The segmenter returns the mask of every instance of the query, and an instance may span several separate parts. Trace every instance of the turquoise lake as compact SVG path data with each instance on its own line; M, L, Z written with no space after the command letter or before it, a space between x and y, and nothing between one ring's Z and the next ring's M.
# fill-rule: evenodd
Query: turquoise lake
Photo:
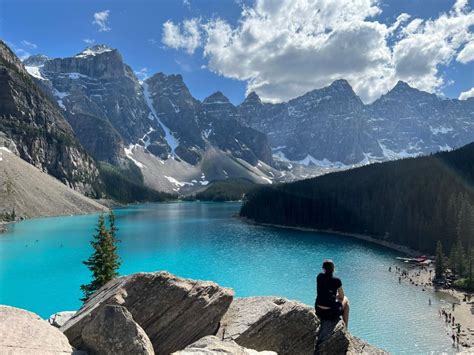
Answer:
M344 236L261 227L248 225L233 216L238 213L240 203L213 203L187 202L183 203L149 204L138 205L116 210L120 255L123 262L119 273L126 274L141 271L166 270L183 277L210 280L234 289L237 296L266 295L278 295L313 305L315 294L315 275L320 272L322 260L329 257L335 261L338 275L351 302L350 332L393 353L439 353L453 351L444 323L438 316L438 307L441 301L436 294L424 292L413 286L399 284L396 274L387 272L389 267L397 265L395 258L399 254L383 247ZM9 226L9 232L0 235L0 303L28 309L45 318L57 311L77 309L80 305L80 285L89 281L89 272L82 263L91 253L90 241L97 219L96 215L44 218L29 220ZM433 305L427 305L430 297Z

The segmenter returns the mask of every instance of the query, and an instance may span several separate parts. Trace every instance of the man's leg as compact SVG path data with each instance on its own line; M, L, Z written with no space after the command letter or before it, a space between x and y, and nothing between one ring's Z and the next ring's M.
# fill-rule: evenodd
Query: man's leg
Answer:
M343 320L345 324L346 328L348 328L349 317L349 313L350 307L348 298L345 295L344 298L342 302L343 308Z

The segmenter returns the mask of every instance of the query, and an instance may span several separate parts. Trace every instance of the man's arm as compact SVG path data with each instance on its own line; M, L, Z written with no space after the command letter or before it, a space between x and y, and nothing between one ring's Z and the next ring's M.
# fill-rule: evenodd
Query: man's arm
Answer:
M338 288L337 293L337 298L341 303L344 299L344 295L345 297L344 291L342 286Z

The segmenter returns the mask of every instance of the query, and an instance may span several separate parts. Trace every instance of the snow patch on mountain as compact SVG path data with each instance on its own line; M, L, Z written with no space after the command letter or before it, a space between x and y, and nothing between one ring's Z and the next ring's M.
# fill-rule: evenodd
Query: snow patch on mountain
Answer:
M142 85L144 92L144 96L146 103L149 108L151 112L152 117L158 122L163 129L165 133L165 139L172 152L173 155L176 156L175 150L179 145L179 140L173 135L171 131L159 118L153 106L153 99L150 94L148 84L145 82L143 82Z
M319 167L328 168L341 168L346 166L342 163L337 161L335 162L330 161L326 158L322 159L324 160L319 160L308 154L304 159L295 162L306 166L311 165L311 164Z
M453 131L453 129L452 127L448 127L444 126L434 127L430 126L430 131L435 135L442 134L446 134Z
M66 108L63 102L63 99L71 94L67 92L61 92L56 89L53 90L53 95L58 98L57 101L58 105L64 110L66 110Z
M38 79L43 80L47 80L42 76L40 68L43 66L25 66L25 68L30 75Z
M124 147L125 154L128 158L134 162L134 164L140 168L144 168L145 166L133 157L133 151L135 147L135 145L134 144L130 144L128 148L126 147Z
M105 45L98 45L91 47L84 50L80 53L75 56L77 58L82 58L99 55L100 54L113 51L113 49Z
M384 157L385 157L390 160L395 160L419 156L421 153L417 152L413 153L409 153L406 149L404 149L398 152L396 152L386 147L382 142L382 140L379 140L378 143L380 147L382 150Z

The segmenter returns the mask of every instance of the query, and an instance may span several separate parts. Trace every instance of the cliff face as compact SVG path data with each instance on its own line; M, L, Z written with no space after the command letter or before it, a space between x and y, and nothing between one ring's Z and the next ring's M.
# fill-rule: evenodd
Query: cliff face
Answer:
M23 65L7 46L0 40L0 131L15 143L17 151L21 158L73 188L86 193L92 193L92 184L96 181L98 174L94 161L84 150L75 136L71 127L64 118L56 104L40 90L25 69Z
M87 49L73 57L46 60L39 70L41 81L46 83L50 87L51 93L64 111L67 119L72 126L82 144L97 159L117 163L123 155L122 145L138 142L149 130L150 126L149 111L143 99L142 89L132 70L125 64L119 52L106 46L100 45Z

